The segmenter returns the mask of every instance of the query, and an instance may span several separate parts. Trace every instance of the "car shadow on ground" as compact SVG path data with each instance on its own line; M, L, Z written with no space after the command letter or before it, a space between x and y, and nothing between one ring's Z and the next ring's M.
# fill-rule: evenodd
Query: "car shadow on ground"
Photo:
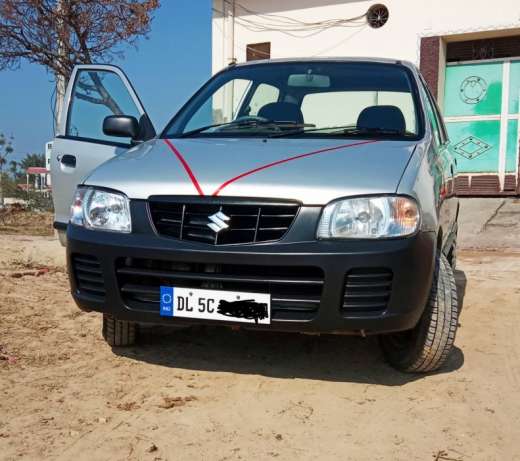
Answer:
M196 327L185 329L174 329L158 326L142 329L139 346L129 348L113 348L114 354L161 366L193 371L228 372L242 374L253 374L285 379L297 378L341 382L350 382L391 386L398 386L436 374L450 373L462 367L464 362L463 352L458 347L454 348L447 362L439 371L427 375L401 373L387 365L378 346L377 337L370 336L366 338L334 335L309 336L292 333L264 332L243 330L235 331L222 327ZM460 306L462 306L466 285L465 272L456 271L457 286Z
M457 291L459 306L459 313L462 312L465 294L466 293L467 279L464 271L459 270L455 268L454 273L455 279L457 287Z

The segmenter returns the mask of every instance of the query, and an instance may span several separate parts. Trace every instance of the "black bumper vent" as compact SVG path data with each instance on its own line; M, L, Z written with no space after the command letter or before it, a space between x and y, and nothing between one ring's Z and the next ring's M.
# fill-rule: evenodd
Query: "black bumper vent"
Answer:
M377 312L384 311L387 307L391 294L393 274L389 269L383 269L379 268L375 269L365 268L367 269L354 269L349 272L346 277L344 296L342 309L345 313L356 312Z
M78 291L83 294L100 298L104 298L106 293L102 270L99 262L96 257L85 255L76 254L72 256L72 267L74 274Z
M324 278L323 271L318 267L263 266L177 262L129 258L122 258L116 262L116 271L121 295L126 305L133 309L159 311L160 285L193 288L201 288L271 294L272 318L276 320L311 320L319 308Z
M299 204L291 202L270 203L220 203L216 202L206 203L185 203L150 200L149 205L152 219L157 232L162 235L182 240L196 241L216 245L256 243L260 242L275 241L281 239L290 227L299 209Z

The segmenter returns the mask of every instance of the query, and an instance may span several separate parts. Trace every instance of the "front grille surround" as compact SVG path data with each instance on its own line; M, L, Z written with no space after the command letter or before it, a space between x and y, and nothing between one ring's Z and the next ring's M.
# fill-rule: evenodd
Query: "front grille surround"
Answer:
M300 209L301 204L294 201L262 201L219 199L190 200L180 199L158 199L151 197L148 202L149 214L155 230L159 235L185 241L192 241L214 245L224 245L251 244L277 241L283 238L293 224ZM211 223L210 217L220 212L230 218L224 222L228 227L216 232L207 225Z
M271 266L236 264L217 264L168 261L164 260L131 258L127 257L116 260L116 273L120 294L126 305L132 309L159 312L160 285L190 288L197 288L271 294L271 311L273 320L311 320L318 313L324 282L324 274L322 269L314 266Z

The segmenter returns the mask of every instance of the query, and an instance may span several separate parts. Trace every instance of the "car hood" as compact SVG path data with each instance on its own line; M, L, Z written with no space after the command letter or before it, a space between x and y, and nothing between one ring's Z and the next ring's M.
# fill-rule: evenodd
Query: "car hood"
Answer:
M191 195L278 198L297 200L309 205L323 205L336 198L345 196L396 192L400 180L414 150L416 144L408 141L382 141L351 139L301 139L187 138L183 139L156 139L135 147L101 165L85 180L86 184L119 190L132 199L145 199L154 195Z

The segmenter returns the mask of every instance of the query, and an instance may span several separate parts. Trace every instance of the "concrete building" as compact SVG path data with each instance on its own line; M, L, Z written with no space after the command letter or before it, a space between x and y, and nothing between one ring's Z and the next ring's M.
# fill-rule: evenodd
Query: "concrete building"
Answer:
M291 57L370 56L387 57L411 61L418 65L437 99L445 116L452 145L458 158L459 174L455 184L460 195L520 195L519 157L520 109L520 2L516 0L498 0L492 3L486 0L384 0L384 5L371 1L347 0L213 0L213 51L212 64L214 73L234 61Z

